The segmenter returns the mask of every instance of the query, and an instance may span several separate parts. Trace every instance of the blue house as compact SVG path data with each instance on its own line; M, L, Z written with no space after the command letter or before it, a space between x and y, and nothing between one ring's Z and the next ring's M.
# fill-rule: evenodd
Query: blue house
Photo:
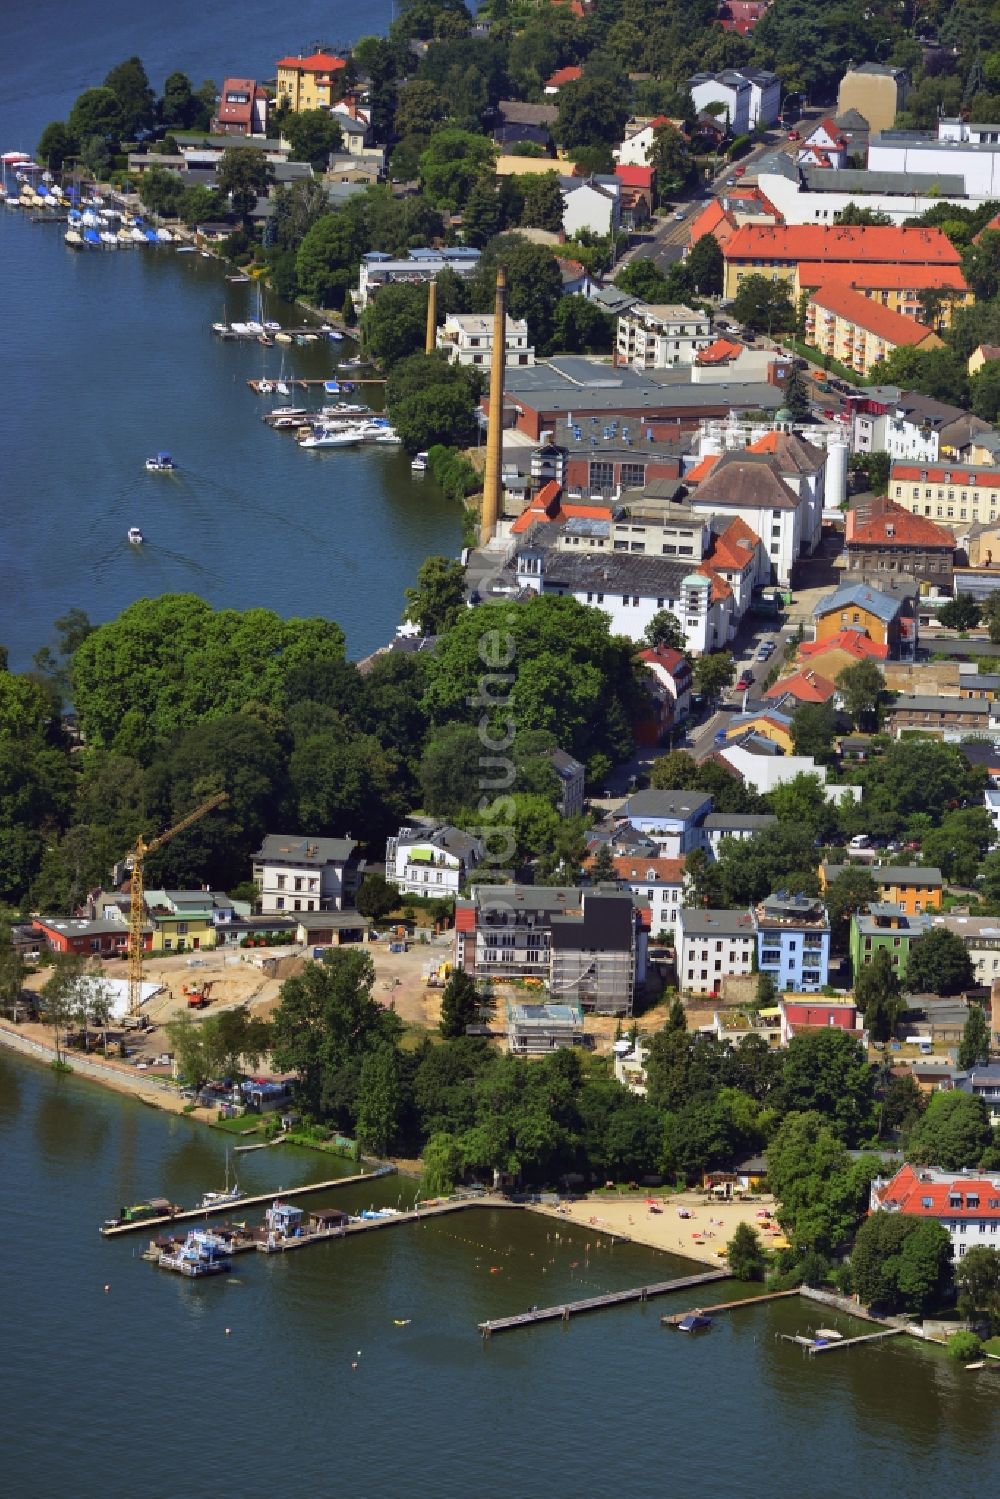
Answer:
M644 789L632 793L625 801L618 816L656 843L659 855L676 859L683 856L703 842L701 823L712 810L712 796L697 791Z
M823 902L814 897L780 891L771 895L758 905L755 912L758 970L771 976L779 992L817 992L828 983L830 937L829 917Z

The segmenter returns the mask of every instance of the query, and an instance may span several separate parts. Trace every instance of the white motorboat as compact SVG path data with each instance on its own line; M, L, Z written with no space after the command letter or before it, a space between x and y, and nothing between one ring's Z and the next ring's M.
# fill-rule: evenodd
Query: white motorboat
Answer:
M145 462L146 471L158 473L170 473L175 471L177 466L171 456L165 452L161 452L153 457L147 458Z
M221 335L228 335L230 332L229 326L223 322L214 322L211 327L215 333Z
M156 238L162 242L167 243L173 243L174 235L167 228L159 228L156 232Z
M143 532L137 527L132 527L128 529L127 538L129 544L138 546L143 544L144 540Z
M177 249L177 253L196 253L196 247L191 245L178 245Z
M272 320L270 321L265 321L263 325L266 330L270 332L276 332L281 331L281 323Z
M422 473L426 472L428 465L428 455L426 451L416 453L411 461L411 471L415 473Z
M276 383L275 388L277 393L285 398L291 393L287 384L284 380L279 379Z
M282 344L290 344L294 341L292 336L286 332L280 331L274 333L274 342Z
M361 444L365 439L363 435L355 426L339 431L320 431L299 440L299 446L308 449L319 449L349 447Z

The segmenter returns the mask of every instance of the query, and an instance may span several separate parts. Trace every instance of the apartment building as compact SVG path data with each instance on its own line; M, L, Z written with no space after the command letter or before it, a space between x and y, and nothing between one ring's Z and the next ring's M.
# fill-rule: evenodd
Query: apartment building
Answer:
M262 914L342 910L345 895L350 893L351 880L349 871L357 844L352 838L311 838L294 835L269 835L265 837L259 851L254 855L253 878L260 892Z
M657 369L693 364L697 353L711 344L713 340L710 316L682 304L650 304L641 302L618 318L616 351L618 363L644 369Z
M755 914L757 930L757 958L759 971L770 975L778 991L816 992L828 984L830 925L825 905L817 898L780 891L769 896L757 906Z
M387 839L385 860L387 880L397 885L402 893L430 897L453 897L457 895L481 860L484 852L482 841L472 835L447 824L403 825L395 837Z
M675 943L678 985L684 993L717 994L725 977L751 974L753 970L756 946L756 929L752 913L745 910L706 910L698 908L682 908L677 922Z
M805 341L827 356L863 376L867 376L878 361L886 359L899 348L911 348L922 351L943 347L943 342L932 329L919 322L895 312L846 285L830 281L811 293L806 308Z
M492 315L449 313L436 332L436 343L438 350L445 352L450 363L469 366L487 366L491 365L494 335L494 320ZM529 342L528 326L525 319L516 319L508 316L506 320L505 355L508 366L532 366L535 362L535 349Z
M748 275L755 274L786 282L791 296L796 289L798 267L803 264L822 267L826 275L836 268L840 280L841 268L857 265L960 267L960 253L941 230L934 228L899 228L892 226L798 225L759 226L746 224L737 229L723 249L725 268L724 296L735 297L741 281Z
M1000 468L975 469L944 462L925 464L894 462L890 473L889 496L894 502L915 515L930 517L949 526L966 521L974 523L995 522L1000 518Z
M946 1229L952 1244L954 1259L959 1260L973 1247L1000 1248L1000 1176L978 1176L971 1172L948 1172L928 1167L917 1167L905 1163L890 1180L879 1177L872 1182L870 1193L870 1211L899 1212L908 1216L936 1221Z
M295 113L318 109L330 110L339 99L344 86L346 58L318 51L310 55L288 56L278 60L276 74L277 105L286 104Z

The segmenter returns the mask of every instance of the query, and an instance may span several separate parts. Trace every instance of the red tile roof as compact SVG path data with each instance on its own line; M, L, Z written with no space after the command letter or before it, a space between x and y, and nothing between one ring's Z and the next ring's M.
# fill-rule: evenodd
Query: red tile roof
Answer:
M932 467L894 463L891 470L891 476L894 481L986 487L1000 488L1000 469L990 470L976 470L965 468L946 467L941 465Z
M712 199L693 220L689 229L689 242L692 246L701 238L708 234L713 234L720 246L724 246L736 231L736 221L725 209L718 199Z
M654 167L639 165L627 165L617 164L614 174L625 186L646 190L652 189L654 174Z
M743 345L731 341L724 338L719 338L708 346L698 351L696 358L696 363L704 366L712 366L725 363L739 356L743 351Z
M825 703L832 699L836 690L834 683L814 671L804 670L778 681L765 693L765 697L777 699L789 694L801 703Z
M733 596L733 591L728 582L707 562L703 562L693 571L710 579L711 583L710 602L714 603Z
M859 630L846 629L823 641L803 642L798 648L799 656L806 659L813 659L835 650L843 651L853 656L858 660L869 658L883 661L888 655L888 646L876 642Z
M696 484L705 479L717 463L719 456L710 454L704 457L691 469L684 476L685 482Z
M512 535L521 535L534 524L574 518L581 518L611 521L611 510L607 506L563 503L561 499L562 489L558 482L553 480L545 484L535 497L529 507L518 516L511 528Z
M221 123L243 123L248 124L252 122L253 104L257 88L256 81L252 79L225 78L219 98L218 118ZM246 103L227 102L227 95L233 93L246 95Z
M801 261L798 266L798 277L800 286L811 288L820 287L832 281L848 285L859 291L872 290L921 291L933 289L969 291L962 270L957 266L882 262L868 265L853 263L840 264L810 261Z
M466 932L471 932L475 930L475 908L471 902L466 904L460 902L456 904L455 919L455 927L457 931Z
M307 57L287 57L280 59L277 64L277 68L320 74L326 74L334 72L346 67L346 60L335 55L321 52L317 52Z
M690 669L690 665L685 655L680 651L665 645L659 645L644 650L639 653L639 658L651 666L661 666L667 671L673 674L683 667Z
M846 542L892 547L918 546L924 548L945 548L950 552L954 551L955 544L953 535L929 519L912 514L900 506L892 504L884 507L866 522L853 523L856 512L848 512Z
M754 561L759 540L756 534L741 517L735 517L721 534L715 538L706 560L712 567L720 570L741 572Z
M878 1205L912 1216L941 1219L975 1219L1000 1220L1000 1186L988 1178L957 1176L951 1181L921 1179L920 1171L907 1164L903 1166L877 1196ZM969 1196L978 1197L978 1206L968 1206Z
M612 860L616 878L630 882L657 883L680 885L684 882L685 860L639 854L615 856ZM594 855L584 862L584 868L588 868L594 863Z
M567 83L579 80L582 76L582 66L567 66L555 71L546 82L546 87L557 89Z
M960 263L959 251L942 231L936 228L905 228L893 226L742 225L732 237L725 250L727 260L783 260L788 262L811 261L829 262L854 261L865 263L956 265Z
M831 280L812 293L809 302L824 310L834 314L895 346L907 347L920 345L930 338L940 342L932 329L912 319L893 311L846 285Z

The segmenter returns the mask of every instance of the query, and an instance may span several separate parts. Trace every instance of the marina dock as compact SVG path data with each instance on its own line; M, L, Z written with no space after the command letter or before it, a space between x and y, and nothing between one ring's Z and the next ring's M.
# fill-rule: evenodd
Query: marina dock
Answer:
M753 1296L718 1304L689 1309L688 1311L662 1316L660 1320L662 1326L677 1326L689 1316L696 1315L713 1316L718 1313L748 1307L775 1300L800 1295L798 1289L769 1292L763 1292L759 1295Z
M450 1200L424 1207L404 1210L387 1217L352 1221L338 1228L310 1233L269 1243L258 1240L255 1247L263 1253L281 1253L306 1247L311 1244L349 1237L353 1235L397 1225L422 1222L432 1218L473 1208L490 1209L499 1208L520 1209L521 1205L500 1197L477 1197Z
M199 1207L137 1221L102 1227L100 1231L105 1238L198 1221L213 1216L230 1215L235 1212L241 1213L246 1209L270 1204L277 1197L288 1200L320 1192L377 1180L395 1173L395 1166L382 1166L371 1172L357 1174L289 1188L276 1188L212 1207Z
M780 1334L782 1340L794 1343L805 1348L810 1356L877 1342L902 1334L905 1329L901 1327L889 1327L875 1333L865 1334L850 1338L825 1341L821 1341L798 1334Z
M645 1302L656 1297L677 1291L732 1278L729 1270L712 1270L695 1275L633 1288L548 1307L535 1309L513 1316L480 1323L478 1328L485 1339L494 1333L512 1330L544 1322L559 1321L565 1322L575 1315L633 1302Z

